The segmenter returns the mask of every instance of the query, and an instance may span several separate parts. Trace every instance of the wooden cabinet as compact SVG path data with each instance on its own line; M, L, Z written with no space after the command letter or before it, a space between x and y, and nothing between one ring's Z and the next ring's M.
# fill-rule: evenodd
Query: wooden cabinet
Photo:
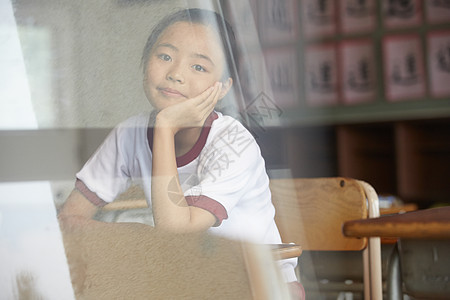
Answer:
M407 200L414 201L437 201L450 202L450 119L440 120L401 122L395 124L396 148L397 183L398 194Z
M303 178L336 176L337 170L335 131L334 127L330 126L306 126L308 127L268 128L264 135L260 135L257 141L260 145L262 154L266 162L266 166L269 171L277 169L288 170L288 172L282 172L280 176L304 177Z
M379 194L390 194L399 196L404 201L418 203L422 208L438 202L450 203L450 118L428 120L410 120L374 123L354 124L302 126L286 128L271 128L258 140L265 158L268 169L285 168L289 169L293 177L317 177L342 176L355 178L369 182L376 189Z
M344 125L336 127L337 145L338 175L342 176L355 178L366 181L373 185L378 193L389 193L394 194L397 192L396 185L396 169L395 140L393 125L382 123L383 124L360 125Z

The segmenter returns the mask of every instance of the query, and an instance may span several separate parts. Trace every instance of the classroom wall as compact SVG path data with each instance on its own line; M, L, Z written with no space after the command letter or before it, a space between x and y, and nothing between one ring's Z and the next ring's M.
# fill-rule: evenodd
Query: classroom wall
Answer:
M49 128L112 127L129 116L151 109L142 90L142 73L140 63L143 47L152 28L159 19L170 12L188 6L198 6L200 1L130 1L124 0L76 1L64 0L60 1L46 0L37 2L18 0L13 3L29 82L33 106L40 128Z
M21 69L14 76L20 77L20 86L11 88L11 93L2 92L0 111L0 181L61 180L73 180L75 174L95 150L114 126L131 116L152 109L143 92L140 61L144 45L155 23L168 13L187 7L201 7L214 9L213 1L191 1L183 0L169 1L109 0L91 1L49 0L37 1L12 0L13 17L7 26L11 26L11 34L17 41L11 57L5 58L4 63L11 64L14 70Z

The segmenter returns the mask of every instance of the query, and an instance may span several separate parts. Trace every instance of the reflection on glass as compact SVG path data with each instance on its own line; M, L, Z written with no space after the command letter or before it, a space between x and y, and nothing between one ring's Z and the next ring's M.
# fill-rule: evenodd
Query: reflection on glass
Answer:
M2 53L2 58L0 64L0 129L31 129L37 127L37 122L33 112L23 56L12 8L10 1L0 1L0 53Z
M56 211L49 182L19 182L15 183L0 183L0 190L0 290L2 299L35 299L27 297L31 295L37 299L73 299L73 293L68 268L61 236L56 217Z
M21 47L26 70L31 99L32 108L37 120L38 127L42 128L55 127L54 99L52 97L52 58L51 47L52 43L50 30L48 28L31 25L18 26L18 32L21 42Z

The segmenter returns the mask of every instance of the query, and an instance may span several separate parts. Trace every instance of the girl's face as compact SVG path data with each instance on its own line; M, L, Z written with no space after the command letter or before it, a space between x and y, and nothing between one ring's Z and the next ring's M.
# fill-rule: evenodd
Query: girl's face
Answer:
M214 30L202 24L194 24L186 22L177 22L168 27L160 36L151 50L144 80L144 88L146 96L154 107L159 110L187 99L197 96L222 78L225 66L225 58L219 38ZM232 84L231 77L224 83L221 98L225 96Z

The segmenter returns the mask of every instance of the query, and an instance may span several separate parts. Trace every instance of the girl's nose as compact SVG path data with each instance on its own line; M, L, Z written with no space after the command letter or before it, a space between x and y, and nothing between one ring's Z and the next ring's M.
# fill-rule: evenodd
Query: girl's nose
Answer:
M184 78L181 72L176 68L171 70L167 73L166 79L172 81L180 83L184 83Z

